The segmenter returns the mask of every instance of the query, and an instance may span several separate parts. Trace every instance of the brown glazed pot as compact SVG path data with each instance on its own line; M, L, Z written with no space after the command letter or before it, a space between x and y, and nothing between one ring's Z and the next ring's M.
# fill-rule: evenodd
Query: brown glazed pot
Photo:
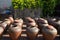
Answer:
M5 21L1 23L0 24L0 37L1 37L5 29L8 24L6 23L9 21Z
M13 24L10 25L9 31L8 31L10 36L12 40L18 40L18 39L21 34L22 30L23 20L22 19L19 19L15 20Z
M10 25L12 26L9 28L9 34L12 40L18 40L19 36L21 35L22 29L21 27L16 25L14 26Z
M23 26L23 19L16 19L15 22L15 24L21 27Z
M50 25L48 26L43 28L42 31L43 36L45 39L46 40L54 40L57 34L57 30L52 26Z
M35 18L37 25L38 23L38 28L40 29L39 33L42 33L42 28L48 26L48 21L45 19L41 18L37 18L36 20Z
M55 27L56 29L57 27L55 26L58 26L57 23L54 23L58 21L57 20L56 18L47 18L49 24Z
M47 20L46 20L42 18L38 18L36 21L36 22L38 25L39 29L43 29L41 28L48 25L48 24Z
M4 17L4 19L1 23L0 21L0 39L3 33L6 28L7 27L8 29L7 25L8 27L11 23L12 21L13 23L13 18L12 17L8 17L8 19L6 21Z
M49 19L48 20L49 24L53 26L57 29L59 35L60 30L59 32L60 23L60 19L56 18L52 18L55 20Z
M35 40L35 38L36 38L39 31L40 30L36 27L27 27L26 32L27 30L27 35L30 39L31 40Z
M26 17L25 21L26 19L26 23L27 27L32 26L30 25L34 26L38 27L38 26L35 21L35 20L30 17Z

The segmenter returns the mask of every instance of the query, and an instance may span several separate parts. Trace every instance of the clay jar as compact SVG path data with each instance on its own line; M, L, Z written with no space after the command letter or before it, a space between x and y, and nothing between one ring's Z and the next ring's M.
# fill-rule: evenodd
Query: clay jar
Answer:
M13 26L12 24L9 29L9 34L12 40L18 40L18 38L21 34L22 30L21 27L20 27L16 25Z
M23 23L21 23L21 20L15 20L15 22L10 26L9 30L9 34L12 40L18 40L19 36L20 36L22 31L22 27Z
M22 28L23 24L23 19L18 19L14 20L16 23L14 23Z
M36 21L38 25L38 27L40 30L41 31L43 27L48 26L48 24L47 20L46 20L42 18L38 18Z
M26 30L27 31L27 35L30 39L31 40L35 40L35 38L36 38L39 31L40 30L36 27L27 27Z
M0 24L0 38L2 34L3 33L5 28L6 28L7 25L6 22L4 22Z
M55 18L47 18L49 24L54 26L56 29L57 24L55 23L57 19Z
M50 25L53 25L58 30L58 33L59 33L59 27L60 27L60 19L57 18L53 18L53 19L48 19L48 21ZM53 20L54 19L54 20Z
M30 25L38 27L35 21L35 20L30 17L26 17L25 20L26 18L26 23L27 27L32 26Z
M5 21L0 23L0 37L1 37L4 31L8 24L8 21L10 25L10 21L8 20Z
M27 36L31 39L29 40L34 40L36 38L39 31L40 30L36 27L38 27L35 21L35 20L30 17L27 17L26 20L27 29L26 27Z
M43 38L44 36L45 40L54 40L57 34L57 31L53 26L49 25L47 27L43 27L42 30Z

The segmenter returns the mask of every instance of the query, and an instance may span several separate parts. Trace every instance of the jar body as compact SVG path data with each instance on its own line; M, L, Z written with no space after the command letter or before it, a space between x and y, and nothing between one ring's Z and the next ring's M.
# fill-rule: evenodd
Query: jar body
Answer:
M16 26L18 27L12 27L9 29L9 33L12 40L18 40L19 36L21 35L22 29L23 28Z
M31 39L29 40L34 40L36 38L39 31L40 30L36 27L27 27L27 36Z
M54 40L54 38L55 38L57 34L57 31L53 26L52 29L50 29L46 27L45 26L42 30L43 38L44 36L45 40Z

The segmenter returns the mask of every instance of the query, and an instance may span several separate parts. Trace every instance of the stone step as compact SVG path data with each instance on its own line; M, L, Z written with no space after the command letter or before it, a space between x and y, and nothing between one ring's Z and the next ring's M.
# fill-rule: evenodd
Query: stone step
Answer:
M10 37L9 34L4 34L3 37ZM27 34L21 34L21 36L27 37ZM42 34L38 34L38 37L42 37L43 35ZM60 35L57 35L58 38Z

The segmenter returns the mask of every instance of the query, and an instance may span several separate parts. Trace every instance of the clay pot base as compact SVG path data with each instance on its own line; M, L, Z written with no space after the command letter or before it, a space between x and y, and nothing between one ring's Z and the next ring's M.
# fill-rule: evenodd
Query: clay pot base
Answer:
M27 37L28 36L30 40L35 40L37 36L37 34L33 34L27 33Z
M21 32L17 32L13 33L10 33L10 36L12 40L18 40L18 39L21 34Z
M28 27L26 32L28 37L31 39L29 40L34 40L36 38L39 31L40 30L36 27Z
M10 28L9 32L8 30L10 36L12 40L18 40L18 39L21 34L22 30L21 28L17 26L18 27L14 27Z
M43 36L45 40L55 40L53 39L57 36L55 35L51 35L47 34L49 35L43 33Z

